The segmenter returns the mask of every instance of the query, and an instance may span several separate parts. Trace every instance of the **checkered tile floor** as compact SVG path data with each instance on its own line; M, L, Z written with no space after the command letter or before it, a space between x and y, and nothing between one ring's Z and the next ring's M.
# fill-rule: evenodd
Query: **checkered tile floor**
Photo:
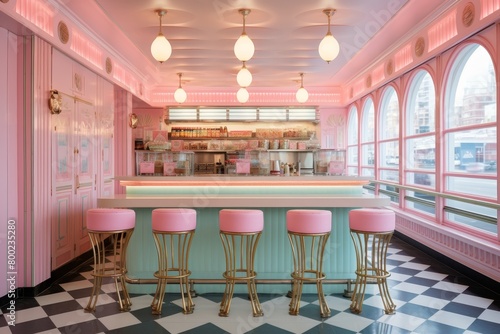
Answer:
M369 285L361 316L349 312L350 301L339 294L333 294L326 297L332 311L330 318L320 319L316 294L303 295L299 317L287 315L289 299L284 295L259 294L265 316L256 318L252 317L249 301L242 295L235 296L232 303L230 316L226 318L218 316L221 294L201 294L194 299L196 306L193 315L184 315L181 311L179 295L167 294L161 317L150 314L151 295L132 295L132 308L130 312L119 312L113 283L103 285L96 312L92 315L83 311L88 299L92 284L89 266L80 267L79 272L67 274L59 283L38 297L16 300L16 326L8 326L5 307L1 308L0 333L201 333L264 333L268 334L283 333L484 333L500 333L500 299L498 295L466 278L397 238L393 237L388 257L388 266L391 272L389 283L391 295L397 306L396 313L392 315L384 315L376 285Z

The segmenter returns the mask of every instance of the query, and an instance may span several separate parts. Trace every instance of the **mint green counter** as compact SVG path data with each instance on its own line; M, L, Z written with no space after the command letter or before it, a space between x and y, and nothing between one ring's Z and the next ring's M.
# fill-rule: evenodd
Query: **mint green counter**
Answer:
M367 179L340 177L251 177L219 177L210 177L195 178L128 177L119 179L120 183L126 187L126 194L98 199L98 207L126 207L136 210L136 227L130 242L127 257L128 276L130 282L139 284L129 284L129 292L134 293L154 293L155 285L150 283L157 265L157 256L151 231L151 210L160 207L185 207L194 208L197 212L197 226L190 254L189 265L192 272L191 279L214 280L221 280L225 265L225 261L218 228L218 211L224 208L236 208L259 209L264 212L265 225L256 255L255 268L258 274L257 279L289 280L292 267L292 256L286 229L286 211L290 209L323 209L332 211L332 231L326 251L324 269L328 279L354 279L355 256L349 232L348 211L356 207L376 207L389 205L389 198L363 194L362 184L367 183ZM258 292L285 294L290 288L289 283L283 284L258 284ZM223 292L224 284L194 284L195 292ZM341 292L347 287L343 284L325 284L325 293ZM304 292L315 292L315 285L304 286ZM246 292L246 286L238 284L236 292ZM178 291L178 284L171 284L169 291Z

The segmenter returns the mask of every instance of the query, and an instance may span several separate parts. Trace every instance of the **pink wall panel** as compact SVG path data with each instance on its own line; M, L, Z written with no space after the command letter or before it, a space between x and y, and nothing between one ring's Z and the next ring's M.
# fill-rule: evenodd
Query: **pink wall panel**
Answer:
M133 175L134 154L132 147L132 130L128 124L128 117L132 112L132 94L120 88L115 86L114 126L115 132L114 138L115 156L115 176L128 176ZM115 193L117 194L124 193L124 189L117 183L115 185Z
M48 93L50 89L51 75L52 70L51 63L51 46L43 40L34 37L34 71L33 76L34 80L33 113L33 160L32 164L33 184L33 215L31 218L34 238L33 243L33 286L38 284L49 278L51 274L51 268L50 264L51 258L51 177L51 135L50 112L47 106Z
M8 118L8 105L3 102L0 106L0 150L1 154L0 165L0 218L2 222L0 226L0 271L7 271L7 225L5 222L9 219L8 208L9 189L8 182L8 162L11 158L8 153L7 130L9 126L7 122ZM6 73L8 68L7 51L7 38L8 34L6 30L0 28L0 73ZM9 101L7 87L8 76L1 75L0 78L0 101ZM0 280L0 296L6 295L8 290L6 279Z
M321 109L320 116L320 121L321 129L320 134L321 146L322 148L345 149L346 145L347 112L346 108L334 108L330 109Z

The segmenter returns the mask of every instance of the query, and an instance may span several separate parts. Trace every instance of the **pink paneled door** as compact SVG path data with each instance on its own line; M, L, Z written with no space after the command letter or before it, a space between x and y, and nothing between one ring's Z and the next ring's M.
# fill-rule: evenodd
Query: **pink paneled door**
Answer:
M95 131L95 122L96 120L95 107L87 103L76 100L75 104L76 120L75 138L76 142L75 167L76 167L75 180L75 187L76 201L74 210L75 216L75 241L77 246L75 255L79 255L90 248L90 241L88 237L85 220L85 214L87 210L93 207L96 199L97 184L97 172L95 156L95 151L97 147L97 139Z
M85 102L77 101L63 94L63 111L58 115L53 115L54 130L53 135L53 149L54 155L53 178L55 193L53 199L53 212L52 235L54 240L52 254L52 270L58 267L91 248L85 224L85 212L94 205L96 198L96 168L95 149L96 145L95 124L95 107Z
M52 226L52 269L56 268L68 261L74 257L74 234L72 229L73 211L74 181L74 145L73 141L74 117L74 100L64 95L62 97L62 113L50 116L53 125L52 146L53 157L52 174L53 203Z

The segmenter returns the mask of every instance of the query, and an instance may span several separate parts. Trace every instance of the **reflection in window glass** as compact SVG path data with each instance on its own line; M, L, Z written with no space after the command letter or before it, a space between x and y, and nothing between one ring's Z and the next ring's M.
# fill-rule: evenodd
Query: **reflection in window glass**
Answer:
M358 153L357 147L349 147L348 150L348 164L351 165L356 165L358 164L358 160L357 151Z
M445 108L447 115L445 119L447 128L452 128L469 125L496 122L496 86L494 66L491 58L485 48L476 44L465 48L457 59L453 67L450 75L447 100L449 107Z
M493 199L497 197L497 179L486 179L466 177L461 177L447 176L446 179L446 190L462 194L466 194L471 195Z
M497 233L497 227L496 223L497 217L497 210L495 209L456 200L446 199L445 204L446 220L463 225L469 226L473 228L493 233Z
M435 215L435 208L434 204L435 200L435 196L434 196L420 192L407 191L408 196L405 201L405 204L407 208L417 211L426 215L433 216Z
M370 168L362 168L362 176L374 177L374 170Z
M496 127L490 127L471 130L449 132L446 136L446 141L448 145L447 164L447 171L475 173L497 173L497 161Z
M366 166L367 165L373 166L374 164L375 157L374 154L374 145L372 144L365 144L361 146L362 154L362 165Z
M357 109L358 108L352 107L349 112L348 123L348 145L353 145L358 143L358 120Z
M398 170L382 170L380 174L380 179L387 181L393 182L396 183L400 183L399 172Z
M367 142L374 142L374 127L375 129L374 120L374 106L373 101L370 97L365 103L363 108L362 117L361 132L362 142L366 143Z
M490 55L485 48L477 44L471 44L461 50L454 62L450 70L444 97L446 114L445 121L445 172L453 175L446 175L445 191L466 195L491 199L497 199L497 126L496 77L492 59ZM446 217L451 221L487 230L488 223L481 222L481 218L471 217L466 214L451 210ZM491 216L491 210L476 205L472 206L465 203L455 203L447 201L463 210Z
M380 157L381 161L379 161L379 165L383 167L388 167L397 168L399 164L399 141L391 141L389 142L385 142L380 144Z
M435 132L435 90L433 81L428 71L420 70L414 78L409 91L409 96L407 110L407 119L406 126L408 135L431 132Z
M411 185L427 187L428 188L433 188L435 185L435 175L430 173L407 173L406 176L406 183Z
M426 136L424 137L419 137L407 140L407 146L406 150L407 154L405 163L407 168L414 169L424 169L435 170L435 140L434 136Z
M347 170L348 175L355 176L359 175L358 174L358 168L356 167L348 167Z
M357 108L353 106L350 109L348 117L348 124L347 135L348 139L347 152L347 175L358 175L358 165L359 161L358 156L358 121Z
M383 96L382 101L379 120L380 132L380 139L394 139L399 137L399 103L397 94L393 87L388 87Z

